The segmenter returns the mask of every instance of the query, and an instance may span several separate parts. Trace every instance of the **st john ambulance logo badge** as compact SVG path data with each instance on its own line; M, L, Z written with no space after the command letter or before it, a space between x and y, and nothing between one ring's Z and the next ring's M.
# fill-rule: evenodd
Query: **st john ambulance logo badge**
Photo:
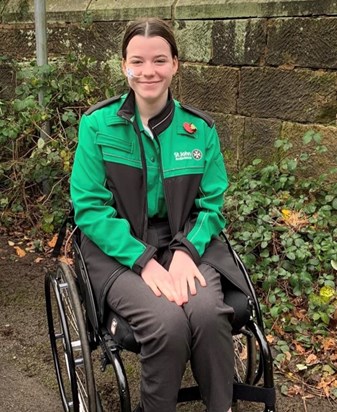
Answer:
M195 160L200 160L202 157L202 153L199 149L195 149L192 151L192 155Z

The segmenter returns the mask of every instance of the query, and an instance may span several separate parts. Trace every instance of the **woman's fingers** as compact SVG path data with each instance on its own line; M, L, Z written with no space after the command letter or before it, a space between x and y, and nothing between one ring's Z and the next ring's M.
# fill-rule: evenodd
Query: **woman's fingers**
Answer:
M195 275L195 276L198 280L201 286L203 287L207 286L207 285L206 281L204 277L198 269L197 268Z
M181 251L176 251L168 271L161 266L158 262L153 259L150 260L143 270L141 275L146 284L150 287L154 294L159 297L163 295L170 301L175 303L180 306L188 302L188 294L195 295L197 294L196 278L202 287L206 286L206 282L205 279L189 255Z
M188 302L188 284L185 278L183 277L181 277L180 282L180 290L179 290L181 302L180 305Z
M179 301L179 297L172 280L171 276L167 270L163 268L160 264L153 259L151 259L142 271L141 276L145 283L148 285L155 295L159 297L163 294L169 301Z

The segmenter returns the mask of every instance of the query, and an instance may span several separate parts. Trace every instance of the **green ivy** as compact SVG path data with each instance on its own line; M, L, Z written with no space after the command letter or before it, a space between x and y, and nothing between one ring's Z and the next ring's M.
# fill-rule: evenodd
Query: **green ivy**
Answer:
M245 263L259 292L267 326L271 330L275 323L282 325L284 331L294 333L296 337L303 335L304 331L326 334L337 309L337 298L335 281L337 256L337 193L336 170L332 170L317 178L301 178L310 158L310 153L304 152L294 158L292 151L292 143L288 140L277 140L275 145L281 158L262 168L258 159L235 175L225 196L226 201L225 214L229 223L228 231L233 245ZM326 150L318 133L310 130L303 138L303 145L316 144L316 153L322 153ZM304 315L299 317L299 311Z

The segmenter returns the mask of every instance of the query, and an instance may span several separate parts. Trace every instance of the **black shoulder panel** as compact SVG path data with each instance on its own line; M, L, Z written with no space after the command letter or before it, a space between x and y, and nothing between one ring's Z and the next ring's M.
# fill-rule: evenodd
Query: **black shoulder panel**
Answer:
M181 104L181 107L185 110L201 118L207 123L209 127L212 127L214 124L214 120L207 114L201 110L198 109L192 106L184 104Z
M121 95L118 95L113 97L97 103L89 108L84 114L87 115L89 115L95 111L99 109L109 105L116 101L118 101L121 97Z

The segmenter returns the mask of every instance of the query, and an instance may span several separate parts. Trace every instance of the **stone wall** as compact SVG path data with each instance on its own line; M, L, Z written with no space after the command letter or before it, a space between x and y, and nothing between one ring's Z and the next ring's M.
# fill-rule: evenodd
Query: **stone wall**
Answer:
M64 0L47 0L49 57L60 57L72 49L81 51L100 60L112 60L118 56L122 34L128 20L141 16L157 16L172 21L179 45L181 64L174 86L174 95L183 102L195 105L211 114L216 120L227 162L232 166L239 166L258 156L271 156L275 139L281 136L290 138L294 143L296 152L301 150L301 138L307 130L314 129L320 131L329 150L323 160L321 154L314 169L315 173L328 165L336 165L337 145L337 0L174 0L92 0L78 0L71 2ZM0 5L1 16L0 35L0 54L22 61L32 59L35 51L33 0L1 0ZM12 96L16 77L7 64L1 64L0 69L0 98L8 98Z

